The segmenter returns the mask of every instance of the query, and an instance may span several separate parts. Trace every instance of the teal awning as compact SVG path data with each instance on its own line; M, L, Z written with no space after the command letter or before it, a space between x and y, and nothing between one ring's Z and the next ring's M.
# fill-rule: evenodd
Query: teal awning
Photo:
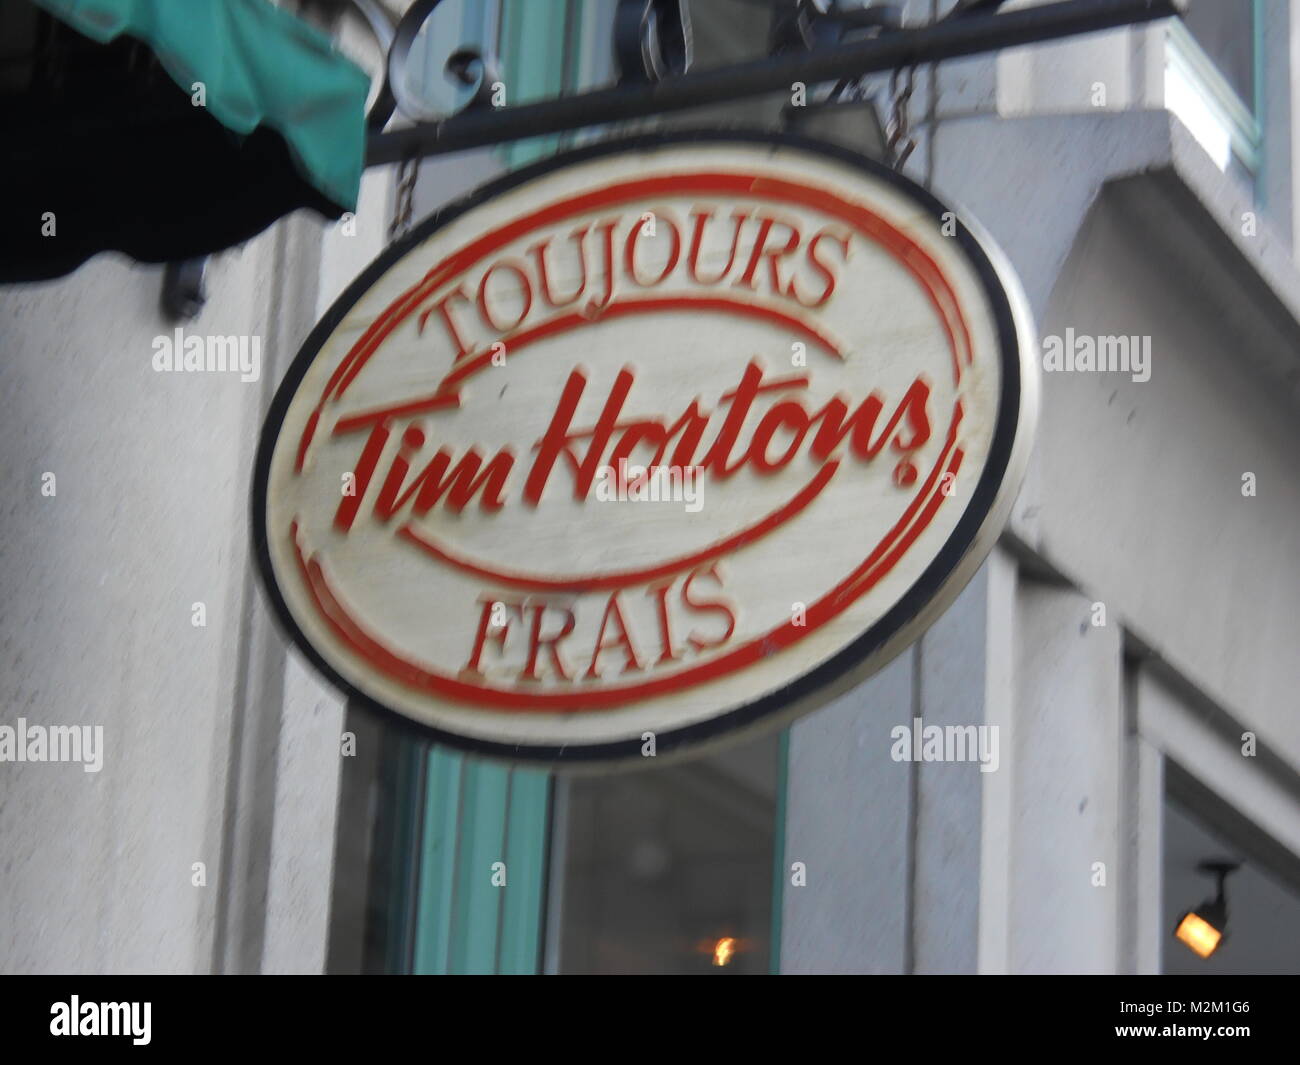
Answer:
M335 49L328 37L293 14L265 0L34 0L39 6L101 44L125 35L147 43L170 76L187 95L196 81L204 84L207 110L229 130L246 136L262 125L283 137L304 177L331 202L348 211L355 208L365 151L365 105L370 86L369 76Z

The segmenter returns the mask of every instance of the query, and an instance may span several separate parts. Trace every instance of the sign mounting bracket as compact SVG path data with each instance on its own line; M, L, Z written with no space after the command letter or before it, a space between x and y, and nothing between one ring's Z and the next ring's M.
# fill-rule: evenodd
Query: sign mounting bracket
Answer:
M863 40L673 76L655 82L624 84L526 104L499 107L473 106L443 119L369 134L366 166L388 165L406 158L448 154L490 145L788 90L794 82L815 84L1058 39L1176 16L1186 9L1186 0L1065 0L999 14L972 14L911 28L899 29Z

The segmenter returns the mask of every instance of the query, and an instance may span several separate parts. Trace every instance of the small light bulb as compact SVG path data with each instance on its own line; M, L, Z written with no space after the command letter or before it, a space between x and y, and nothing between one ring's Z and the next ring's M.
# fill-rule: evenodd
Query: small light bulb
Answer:
M1207 958L1215 951L1222 937L1222 932L1194 912L1189 912L1182 920L1176 930L1175 935L1200 957Z
M735 940L731 937L724 937L719 939L715 945L713 953L713 965L721 967L729 964L735 955Z

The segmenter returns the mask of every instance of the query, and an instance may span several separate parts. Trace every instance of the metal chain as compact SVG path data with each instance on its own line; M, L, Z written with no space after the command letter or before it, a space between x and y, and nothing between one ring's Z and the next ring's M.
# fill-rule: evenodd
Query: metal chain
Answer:
M413 196L419 165L418 156L409 156L399 161L396 176L396 191L393 216L389 228L389 240L393 241L410 228L413 208Z
M887 128L887 144L894 157L894 169L900 171L916 146L916 141L910 134L910 122L908 107L914 88L915 64L892 71L890 82L891 107Z

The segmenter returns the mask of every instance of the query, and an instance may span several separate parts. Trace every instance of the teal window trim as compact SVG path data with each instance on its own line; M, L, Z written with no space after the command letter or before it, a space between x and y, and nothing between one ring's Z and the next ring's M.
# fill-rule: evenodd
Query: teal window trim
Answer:
M574 82L577 47L576 19L582 15L575 0L502 0L498 45L508 102L512 104L536 100L567 91ZM554 153L566 143L561 135L548 135L504 145L501 157L508 169L516 169Z
M463 759L452 752L434 748L428 752L425 773L422 838L419 842L420 872L416 896L416 920L411 971L418 974L442 974L450 971L450 945L456 881L456 860L459 837Z
M505 851L510 880L504 894L497 948L496 973L513 975L541 972L553 803L553 776L543 771L518 769L511 772L506 828Z
M1260 115L1262 98L1262 13L1259 0L1255 0L1252 9L1254 60L1254 92L1256 99L1254 108L1241 99L1209 55L1179 18L1167 22L1165 56L1166 82L1172 74L1193 90L1214 121L1227 132L1231 151L1252 174L1258 174L1262 156L1262 123Z
M449 912L449 954L445 971L460 974L487 975L495 972L503 888L509 886L505 846L505 833L509 803L509 770L496 765L466 761L460 772L460 811L454 867L454 896Z
M413 948L409 971L418 974L532 974L540 971L552 781L547 773L481 761L436 746L427 749L418 846L419 869L412 934Z

